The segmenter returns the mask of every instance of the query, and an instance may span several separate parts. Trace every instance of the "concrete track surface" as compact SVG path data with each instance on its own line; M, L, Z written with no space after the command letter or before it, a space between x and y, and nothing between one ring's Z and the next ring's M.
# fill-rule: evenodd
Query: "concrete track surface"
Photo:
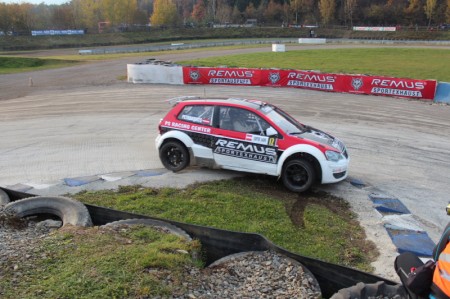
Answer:
M396 280L393 264L397 251L383 227L382 218L367 197L370 192L382 192L398 198L411 212L414 218L436 243L449 219L446 215L445 208L450 200L450 106L421 101L359 95L320 92L296 89L281 89L256 87L210 86L135 85L119 81L118 77L126 75L126 64L152 57L151 53L146 56L91 63L68 68L0 76L0 187L22 183L44 184L66 178L145 169L162 169L154 143L159 121L169 109L166 99L183 95L257 98L274 103L290 113L302 122L329 132L338 137L347 145L351 160L349 176L366 182L365 188L357 188L346 182L318 188L347 199L366 230L368 238L377 243L382 254L375 264L376 274ZM211 171L219 177L229 177L231 172L191 168L180 174L167 173L157 180L158 185L179 185L209 177ZM234 51L211 52L213 53L166 54L156 58L174 60L209 55L225 55ZM138 182L152 186L152 180ZM30 87L30 77L34 83ZM50 193L44 189L40 193Z

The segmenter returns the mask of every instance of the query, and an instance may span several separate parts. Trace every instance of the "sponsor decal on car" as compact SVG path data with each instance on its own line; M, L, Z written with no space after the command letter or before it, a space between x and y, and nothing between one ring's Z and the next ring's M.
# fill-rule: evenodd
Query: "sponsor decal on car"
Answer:
M163 125L171 128L182 129L192 131L208 133L211 133L211 128L207 127L200 126L194 125L186 124L175 122L165 121Z
M208 125L210 122L210 120L199 117L192 116L188 115L183 115L182 114L181 119L193 122L200 123Z
M254 144L246 142L219 138L215 143L214 153L217 154L230 156L239 158L252 160L261 162L272 163L274 164L277 163L277 148L262 145Z

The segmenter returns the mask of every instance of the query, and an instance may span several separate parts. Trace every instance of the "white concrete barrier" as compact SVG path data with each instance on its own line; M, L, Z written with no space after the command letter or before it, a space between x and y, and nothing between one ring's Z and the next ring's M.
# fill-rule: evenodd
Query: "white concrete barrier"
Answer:
M299 43L304 44L324 44L326 43L326 39L322 38L299 38Z
M272 52L283 52L287 51L285 49L285 44L272 44Z
M144 83L167 84L183 84L183 71L182 66L174 65L166 65L144 64L127 64L127 81L134 83Z

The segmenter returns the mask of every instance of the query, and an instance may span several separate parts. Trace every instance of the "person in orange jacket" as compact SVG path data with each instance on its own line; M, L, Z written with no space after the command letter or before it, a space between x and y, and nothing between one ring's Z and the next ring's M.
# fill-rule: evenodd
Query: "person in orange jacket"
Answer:
M424 263L415 255L409 252L402 253L395 259L395 268L403 285L407 291L411 299L450 299L450 222L446 227L438 243L433 250L433 259L427 262L428 266L426 270L420 270L424 268ZM411 279L417 276L413 286L411 283ZM447 209L447 214L450 215L450 209Z
M433 251L433 257L436 262L436 267L434 271L433 276L431 287L431 291L429 295L429 299L450 299L450 241L449 243L450 235L450 224L448 224L439 242Z

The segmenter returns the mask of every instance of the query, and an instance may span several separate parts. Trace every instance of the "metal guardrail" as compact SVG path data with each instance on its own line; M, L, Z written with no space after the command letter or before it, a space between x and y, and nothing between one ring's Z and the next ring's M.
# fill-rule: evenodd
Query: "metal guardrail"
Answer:
M217 42L193 43L174 43L166 45L158 45L135 47L112 48L108 47L102 48L85 49L79 50L79 55L108 54L152 52L174 50L193 49L198 48L243 45L272 44L279 43L290 44L298 44L299 38L281 38L279 39L275 38L273 39L249 40L233 40ZM361 44L396 44L418 45L416 44L425 45L443 45L448 46L450 45L450 41L434 41L412 40L390 40L386 39L382 40L356 39L326 39L326 43L335 44L356 43Z

